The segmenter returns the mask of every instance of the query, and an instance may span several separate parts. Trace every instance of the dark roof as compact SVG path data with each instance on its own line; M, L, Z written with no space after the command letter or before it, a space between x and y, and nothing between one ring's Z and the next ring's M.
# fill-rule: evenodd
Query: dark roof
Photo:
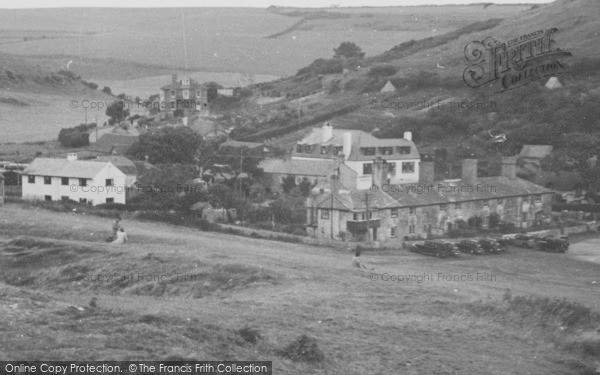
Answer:
M369 206L374 209L381 208L427 206L463 202L540 194L552 194L553 191L523 179L512 179L502 176L479 178L471 184L461 180L451 180L437 181L430 185L416 184L392 185L387 186L387 192L380 190L374 193L369 191ZM366 206L365 190L355 190L347 194L339 193L334 197L334 208L342 210L363 210ZM323 198L316 199L319 207L326 208L331 207L331 199L329 194Z
M117 154L124 154L130 146L138 140L138 136L134 136L108 133L102 136L92 145L92 149L96 151L103 152L109 154L113 152Z

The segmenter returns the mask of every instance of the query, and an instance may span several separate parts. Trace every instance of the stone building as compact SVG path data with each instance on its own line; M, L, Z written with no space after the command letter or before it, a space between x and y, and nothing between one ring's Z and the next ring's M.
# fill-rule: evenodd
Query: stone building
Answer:
M421 177L419 183L393 185L386 182L386 163L381 159L374 159L373 188L366 190L343 191L333 187L331 194L318 194L307 199L307 225L309 233L312 237L339 240L348 239L354 241L399 242L407 238L443 234L468 222L477 222L481 228L488 228L491 218L506 223L511 223L520 229L551 221L551 203L553 191L516 177L516 157L503 158L502 176L481 178L477 176L477 159L467 159L463 161L462 175L460 179L437 181L433 180L433 162L421 162ZM339 177L333 176L334 186Z
M192 79L188 78L180 78L177 74L173 74L171 83L165 86L161 87L160 97L161 107L160 109L169 115L172 115L174 111L180 109L187 114L192 112L205 110L207 106L207 89L201 84L196 82Z

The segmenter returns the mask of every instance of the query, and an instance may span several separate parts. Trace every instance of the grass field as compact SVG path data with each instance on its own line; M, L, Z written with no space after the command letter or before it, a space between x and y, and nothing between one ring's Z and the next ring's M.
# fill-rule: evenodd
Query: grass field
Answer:
M452 260L439 260L398 250L363 254L364 262L375 271L363 273L350 267L350 254L339 250L231 236L160 224L126 220L123 224L130 234L130 243L120 247L109 246L101 240L109 234L110 220L73 213L59 213L7 204L0 211L0 354L0 359L162 359L174 356L204 360L258 359L274 361L274 374L592 374L599 348L598 329L600 304L598 280L600 264L579 260L577 253L594 253L596 237L587 238L566 254L549 254L515 248L500 256L468 256ZM317 362L295 361L285 357L281 351L302 334L315 338L325 360ZM445 275L479 274L495 275L493 280L448 281ZM403 282L386 281L389 275L432 275L430 280ZM170 274L195 275L193 280L149 280L144 277ZM248 327L261 333L256 343L249 342L239 330ZM92 275L114 275L110 282L92 280ZM114 279L120 275L136 275L132 278ZM565 298L569 301L553 302L555 298ZM96 307L89 306L94 296ZM593 310L574 304L580 302Z

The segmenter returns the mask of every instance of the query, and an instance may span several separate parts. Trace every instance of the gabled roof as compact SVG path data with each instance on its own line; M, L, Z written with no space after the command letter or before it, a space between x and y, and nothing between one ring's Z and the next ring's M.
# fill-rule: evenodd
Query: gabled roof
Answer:
M369 190L354 190L349 192L341 192L333 194L333 208L340 210L359 211L366 210L368 196L368 201L369 209L379 209L397 207L397 203L391 196L380 190L373 192ZM317 198L315 202L315 207L326 208L331 208L332 204L332 196L331 193Z
M99 161L106 162L110 162L123 172L126 175L137 175L138 171L136 165L129 159L123 156L119 155L110 155L106 156L98 156L97 159Z
M138 140L137 136L124 135L120 134L109 133L102 136L98 139L96 143L92 146L93 150L108 153L114 152L118 154L122 154L126 152L129 147Z
M368 190L354 190L347 194L342 193L334 194L334 209L350 211L366 209L366 193L369 198L369 207L373 209L426 206L482 200L486 200L540 194L553 194L552 190L543 187L522 179L512 179L502 176L479 178L470 184L460 180L453 180L437 181L430 185L416 184L395 185L387 194L380 189L375 192ZM316 205L322 208L331 208L331 194L325 196L317 198Z
M82 178L93 178L103 169L111 164L110 162L106 162L89 160L81 160L69 161L63 158L59 159L55 158L35 158L22 173L26 175L33 175L59 177Z
M522 149L518 157L525 158L535 158L542 159L547 156L550 155L554 147L550 145L523 145Z
M359 151L362 148L394 147L394 154L390 155L385 155L385 159L419 159L420 155L415 145L412 141L402 138L396 138L390 139L378 138L368 133L358 130L332 129L332 137L323 143L323 127L316 127L308 135L296 144L300 144L326 146L343 146L343 141L344 133L349 133L351 136L351 151L348 160L355 161L363 161L375 159L376 155L364 155ZM304 157L331 158L331 155L321 155L319 149L310 154L297 153L295 149L293 153L295 157ZM401 147L404 146L410 146L410 154L397 154L395 147Z
M279 159L265 159L260 162L259 166L266 173L293 175L316 176L328 176L335 164L333 160L313 161L307 160L285 159L287 160Z

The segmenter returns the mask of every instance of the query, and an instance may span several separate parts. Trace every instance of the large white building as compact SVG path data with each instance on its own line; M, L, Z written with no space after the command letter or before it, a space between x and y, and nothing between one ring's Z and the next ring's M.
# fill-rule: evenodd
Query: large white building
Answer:
M126 175L118 168L110 162L87 160L77 160L77 154L69 154L66 159L48 158L36 158L22 173L22 198L51 201L64 200L71 200L92 205L107 203L118 203L125 204L126 196L125 188L126 184Z
M296 144L292 154L292 160L304 160L310 162L329 162L333 160L343 158L343 163L357 173L356 188L360 190L369 188L373 183L373 161L379 157L388 163L388 179L390 184L398 184L411 183L419 181L419 170L420 156L416 147L412 140L412 132L405 132L403 138L393 139L379 139L368 133L357 130L351 130L335 129L327 123L321 127L314 129L310 134Z

